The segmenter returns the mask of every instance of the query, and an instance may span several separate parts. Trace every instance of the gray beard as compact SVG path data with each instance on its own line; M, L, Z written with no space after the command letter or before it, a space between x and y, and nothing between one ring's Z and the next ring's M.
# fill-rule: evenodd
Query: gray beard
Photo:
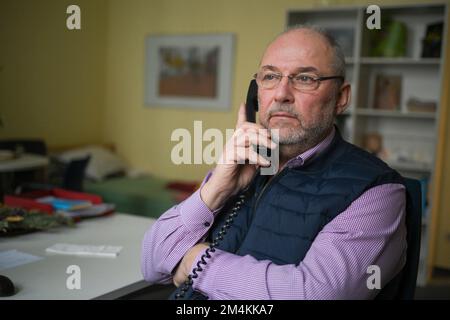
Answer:
M298 113L294 110L293 106L288 104L278 104L270 107L267 116L267 120L261 121L261 125L270 130L268 127L268 120L273 113L278 112L287 112L293 115L299 120L301 129L293 128L288 128L288 133L282 136L279 136L279 142L280 146L287 145L298 145L302 150L306 150L316 145L325 138L326 134L328 134L333 126L335 117L334 113L329 114L325 114L323 120L309 128L305 127L301 118ZM323 108L326 109L332 107L335 103L334 98Z

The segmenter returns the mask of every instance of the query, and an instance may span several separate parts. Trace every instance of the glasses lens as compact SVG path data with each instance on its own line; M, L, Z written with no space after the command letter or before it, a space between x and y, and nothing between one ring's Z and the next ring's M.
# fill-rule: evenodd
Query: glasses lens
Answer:
M258 73L257 78L259 85L267 89L269 89L273 88L279 84L281 77L281 75L274 72L267 71L263 71L263 72Z
M318 81L316 76L308 74L299 74L295 76L293 76L291 82L292 80L293 87L299 90L307 91L311 90L315 90L317 87Z
M319 82L318 78L316 75L301 73L294 76L288 76L291 84L295 89L303 91L310 91L314 90L318 88ZM278 86L283 76L284 75L271 71L262 71L256 74L256 78L258 85L266 89L272 89Z

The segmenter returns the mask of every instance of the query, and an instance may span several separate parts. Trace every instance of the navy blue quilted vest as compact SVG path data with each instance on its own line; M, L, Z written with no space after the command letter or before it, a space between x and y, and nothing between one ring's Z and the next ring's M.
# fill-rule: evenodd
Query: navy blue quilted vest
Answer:
M298 265L302 261L318 233L334 218L367 190L378 185L389 183L404 183L400 175L375 156L343 140L337 129L335 135L329 146L322 152L301 166L291 168L287 166L268 182L268 176L257 176L250 186L247 199L217 248L243 256L248 254L259 260L270 260L279 265L290 264ZM228 214L220 214L213 225L208 241L216 237ZM224 211L232 207L236 199L231 199L225 207Z
M251 186L253 193L247 200L240 210L232 225L217 248L243 256L249 254L259 260L268 259L279 265L288 264L298 265L303 259L315 238L325 225L347 208L350 204L367 190L378 185L389 183L403 183L402 177L378 158L359 148L343 140L337 129L334 138L326 150L300 167L290 168L286 167L276 175L267 183L268 176L257 176ZM220 215L212 228L212 238L216 236L227 215Z

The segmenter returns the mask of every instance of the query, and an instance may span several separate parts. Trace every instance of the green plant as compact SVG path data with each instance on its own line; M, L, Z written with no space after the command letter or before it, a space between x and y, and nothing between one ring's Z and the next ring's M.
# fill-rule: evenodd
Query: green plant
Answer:
M27 210L20 208L13 208L0 204L0 235L6 235L38 230L44 230L64 225L70 226L74 226L74 222L71 218L58 214L54 214L50 215L44 212L41 212L37 210Z

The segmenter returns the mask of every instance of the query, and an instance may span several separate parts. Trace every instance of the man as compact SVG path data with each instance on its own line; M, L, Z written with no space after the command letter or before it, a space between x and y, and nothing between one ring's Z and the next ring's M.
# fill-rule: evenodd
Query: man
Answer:
M194 298L183 283L187 280L197 292L211 299L372 299L381 291L368 286L369 266L379 266L381 288L393 279L403 267L406 258L405 189L401 177L380 160L366 152L344 141L333 124L335 116L345 110L350 100L350 85L344 81L345 63L340 47L323 32L313 27L303 26L287 31L276 38L265 51L257 75L260 124L246 122L244 104L240 108L236 131L225 147L225 154L212 173L207 176L200 189L184 202L165 212L145 235L142 252L142 271L146 280L153 283L173 283L183 289L178 291L176 297ZM273 148L270 129L279 129L279 171L272 177L258 175L258 168L270 165L268 161L253 151L252 144ZM232 222L222 228L238 193L243 193ZM217 249L208 249L212 240Z

